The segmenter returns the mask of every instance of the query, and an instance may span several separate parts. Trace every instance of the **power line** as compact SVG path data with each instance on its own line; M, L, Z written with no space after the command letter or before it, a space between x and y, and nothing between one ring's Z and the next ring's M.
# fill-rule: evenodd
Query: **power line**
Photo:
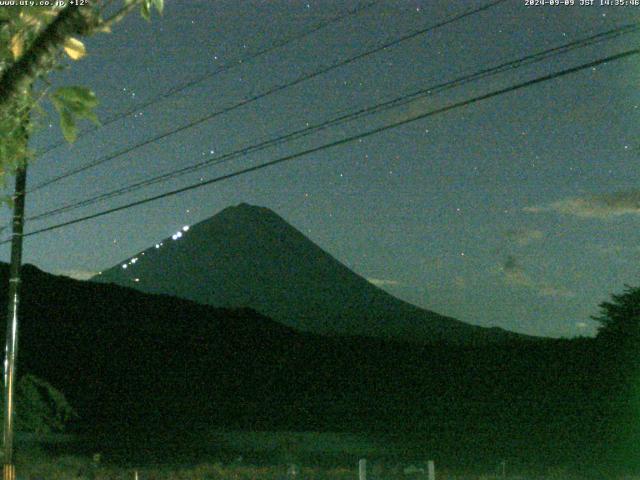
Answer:
M24 234L27 237L54 230L120 211L216 183L245 174L299 158L307 155L362 139L426 118L440 114L459 108L477 103L481 101L547 81L565 76L606 63L640 54L640 49L632 49L587 63L527 81L508 87L500 89L466 100L458 102L418 115L339 140L292 154L258 165L250 167L184 187L123 205L40 229ZM3 240L0 244L5 244L11 240Z
M29 190L28 193L36 191L59 181L105 163L128 153L134 150L150 144L162 139L200 124L213 118L231 111L321 75L352 63L391 47L467 17L482 12L507 0L493 0L483 6L458 14L438 23L406 35L359 54L340 61L329 66L301 76L290 82L282 84L230 106L206 115L187 124L164 133L99 159L38 184Z
M352 9L343 14L337 15L307 30L281 40L268 47L262 49L220 67L211 72L206 73L196 77L188 81L177 85L158 95L152 97L121 113L116 114L105 120L98 126L87 128L78 135L78 139L101 128L128 117L146 108L174 95L182 92L196 85L237 67L248 61L250 61L315 33L333 24L360 13L374 6L382 0L374 0L364 5ZM45 150L39 153L38 156L42 156L66 144L64 140L52 145Z
M27 221L40 220L105 200L126 194L147 186L173 179L213 165L217 165L235 158L286 142L305 137L316 132L342 123L378 113L382 111L401 106L421 98L501 73L535 63L551 57L567 53L576 49L613 39L622 35L640 31L640 23L626 25L564 44L560 46L541 51L470 74L442 83L430 86L388 101L345 114L332 119L291 132L285 135L274 138L218 156L209 159L192 165L168 172L107 192L28 217Z

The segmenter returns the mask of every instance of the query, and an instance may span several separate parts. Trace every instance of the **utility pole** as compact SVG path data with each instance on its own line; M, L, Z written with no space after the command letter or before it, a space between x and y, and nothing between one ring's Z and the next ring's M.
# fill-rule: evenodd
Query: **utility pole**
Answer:
M3 480L16 480L15 469L13 462L14 416L15 407L14 402L16 375L16 361L18 346L18 312L21 277L20 276L21 269L26 183L27 166L26 162L16 169L15 180L15 189L13 197L13 212L9 285L9 292L4 369L4 418L3 443L4 453Z

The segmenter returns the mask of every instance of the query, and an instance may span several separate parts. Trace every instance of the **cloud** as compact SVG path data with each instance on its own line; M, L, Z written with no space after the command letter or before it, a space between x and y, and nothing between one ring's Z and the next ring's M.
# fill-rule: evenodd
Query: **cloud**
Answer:
M628 248L620 245L609 245L605 246L601 245L596 245L595 248L598 253L606 255L619 255L624 253Z
M536 281L530 277L522 266L513 255L509 255L503 264L500 269L504 276L503 279L506 284L513 286L524 287L534 291L537 295L545 297L555 297L570 298L575 296L575 293L563 287L554 286L542 281Z
M399 282L395 280L389 279L388 279L367 278L367 281L374 285L378 287L389 286L399 285Z
M540 240L544 237L544 233L542 231L533 229L526 229L518 229L510 230L505 233L506 237L511 241L516 243L520 246L525 246L535 241Z
M58 272L58 275L66 276L78 280L87 280L98 274L99 272L79 270L67 270Z
M627 191L581 197L568 198L540 206L525 207L523 210L530 213L537 213L550 212L567 215L571 215L582 218L589 218L606 219L623 215L640 215L640 190Z
M597 253L604 255L614 255L619 256L625 254L636 254L640 252L640 246L636 245L636 246L610 245L600 245L596 244L594 247ZM624 261L624 256L620 258Z
M562 287L558 287L547 285L538 285L538 291L539 295L549 297L555 297L570 298L575 297L575 293L569 290Z

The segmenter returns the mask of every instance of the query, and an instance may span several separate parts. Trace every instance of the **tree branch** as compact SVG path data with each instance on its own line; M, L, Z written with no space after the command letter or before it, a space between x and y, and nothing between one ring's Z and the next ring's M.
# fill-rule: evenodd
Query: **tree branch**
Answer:
M71 35L84 35L91 32L97 19L93 9L90 7L66 6L34 41L26 52L0 76L0 115L7 115L7 109L11 104L13 99L25 94L28 88L40 74L48 70L56 54L63 45L67 37Z
M126 16L136 7L139 5L139 2L134 1L127 4L109 18L99 23L96 28L99 29L110 29L112 25L118 23Z

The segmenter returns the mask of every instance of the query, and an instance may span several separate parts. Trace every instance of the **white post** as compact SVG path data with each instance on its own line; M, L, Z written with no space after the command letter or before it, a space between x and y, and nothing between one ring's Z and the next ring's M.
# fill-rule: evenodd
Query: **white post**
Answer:
M428 480L435 480L435 464L433 460L429 460L428 463Z
M366 459L360 459L359 462L359 480L366 480Z
M139 478L138 471L136 470L134 470L134 480L139 480Z

